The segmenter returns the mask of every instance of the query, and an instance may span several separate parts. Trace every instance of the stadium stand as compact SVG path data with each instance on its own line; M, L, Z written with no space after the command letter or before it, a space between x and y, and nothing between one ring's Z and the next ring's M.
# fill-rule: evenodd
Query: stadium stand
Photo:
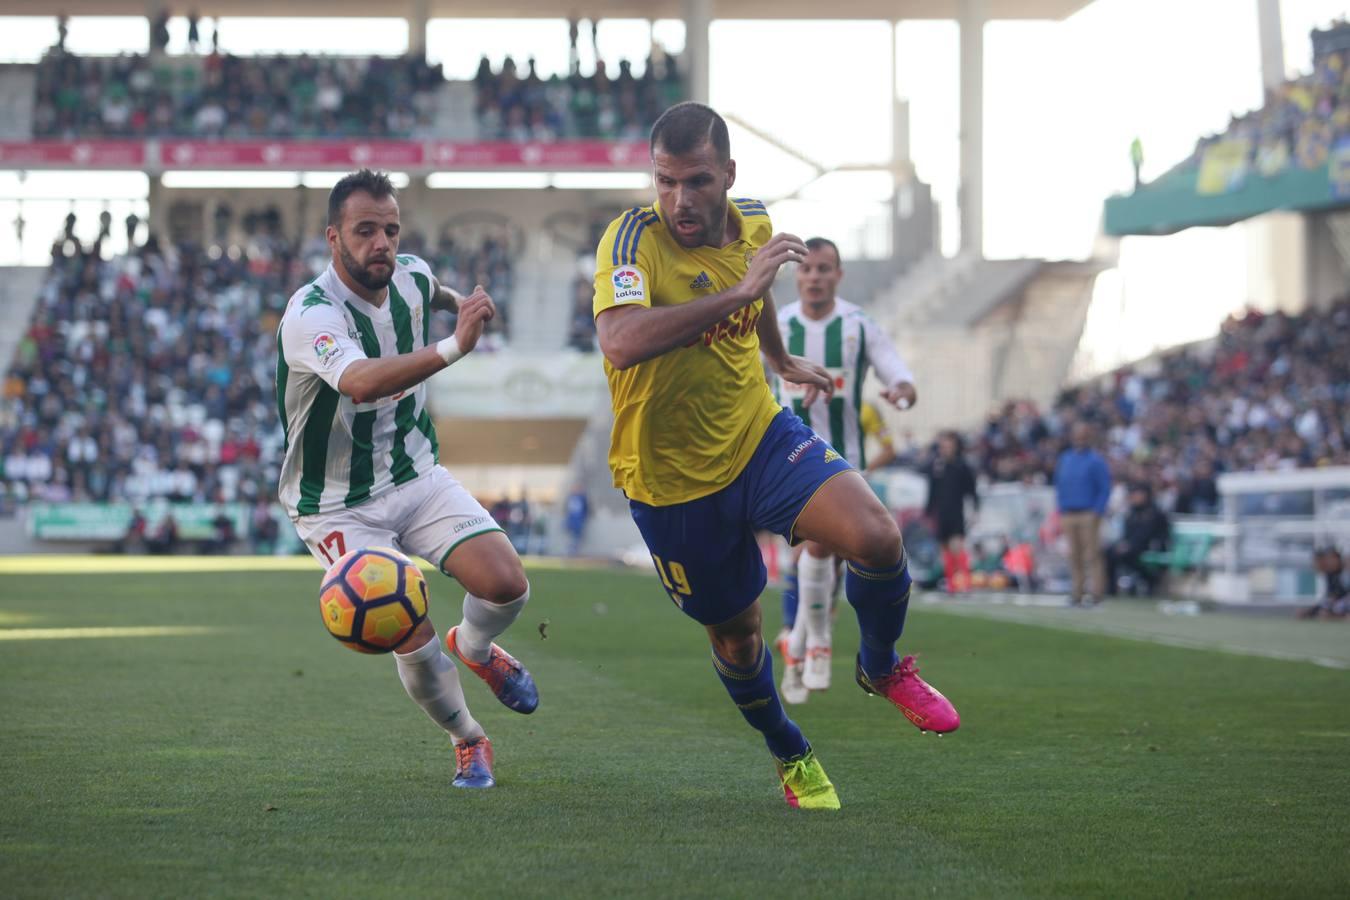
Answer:
M1350 464L1350 299L1325 309L1295 316L1247 311L1224 322L1216 339L1168 352L1138 365L1125 367L1092 382L1064 389L1048 413L1028 401L1008 402L991 414L982 428L964 437L972 459L984 480L1048 484L1072 423L1082 419L1098 424L1118 483L1149 482L1166 511L1213 512L1215 473L1243 471L1269 471ZM927 462L931 449L917 455L919 468Z
M276 324L291 292L327 263L327 247L317 240L298 245L263 227L240 249L204 248L190 244L162 247L153 238L130 255L104 260L98 243L84 248L72 238L58 241L33 314L19 341L0 392L0 492L5 503L87 501L242 503L273 499L282 446L273 390ZM488 236L472 247L445 233L434 247L413 233L401 249L424 255L447 284L463 284L472 279L495 285L507 309L513 269L501 243ZM452 329L452 317L438 312L446 320L434 327ZM266 214L244 218L267 223Z
M626 59L619 62L617 75L611 79L603 59L588 78L575 69L569 77L540 78L531 59L523 74L509 56L496 71L484 56L471 88L475 134L463 133L467 117L443 115L448 109L461 110L467 83L447 82L440 66L420 58L276 56L242 57L220 54L173 56L159 54L85 58L53 48L35 67L10 67L10 81L20 87L32 84L32 136L39 138L135 138L181 136L220 138L415 138L430 137L546 143L568 138L642 140L661 109L683 97L683 84L672 57L649 58L640 77ZM33 79L22 78L26 69L36 73Z
M426 132L431 127L434 92L443 79L440 68L410 57L394 58L235 57L227 55L82 57L54 51L38 62L33 127L35 137L86 138L188 135L211 137L408 137Z
M1302 168L1311 169L1326 163L1330 151L1340 139L1350 135L1350 23L1341 20L1325 30L1312 32L1313 71L1308 75L1285 82L1276 90L1268 91L1263 107L1241 115L1234 115L1223 132L1198 138L1194 151L1173 170L1189 169L1200 165L1207 149L1226 141L1247 141L1245 164L1267 175L1283 170L1292 161Z
M534 59L529 60L524 74L519 73L515 62L508 56L496 72L484 56L475 77L477 118L480 138L528 142L549 142L562 137L643 141L661 110L683 98L683 89L674 60L665 56L649 58L641 76L634 76L628 60L619 61L617 77L610 78L605 61L598 60L593 76L583 77L575 67L566 79L555 76L545 80L537 74Z

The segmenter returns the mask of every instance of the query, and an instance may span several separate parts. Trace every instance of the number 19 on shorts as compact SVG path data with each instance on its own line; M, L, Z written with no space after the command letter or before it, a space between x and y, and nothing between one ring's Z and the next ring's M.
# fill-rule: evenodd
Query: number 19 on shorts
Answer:
M664 561L653 553L652 558L660 578L667 592L677 607L683 609L684 597L692 596L692 590L684 567L681 563L674 561Z

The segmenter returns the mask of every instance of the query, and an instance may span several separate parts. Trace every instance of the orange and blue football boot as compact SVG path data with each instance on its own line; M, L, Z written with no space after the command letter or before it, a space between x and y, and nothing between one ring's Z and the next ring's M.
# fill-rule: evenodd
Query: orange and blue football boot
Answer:
M539 706L538 690L530 673L513 657L493 642L490 647L490 654L487 663L478 663L465 658L458 649L456 639L458 625L449 629L446 638L447 649L475 674L487 684L495 696L502 704L515 711L525 714L531 713Z
M785 799L789 806L795 809L840 809L840 802L834 787L812 750L809 746L804 754L791 760L775 760Z
M484 789L494 787L496 782L492 772L493 758L493 749L489 739L485 736L479 738L456 743L454 749L456 764L456 772L452 784L458 788Z
M885 697L922 731L931 731L941 734L958 730L960 718L953 705L938 691L918 676L918 669L913 656L905 656L894 668L890 674L876 679L868 678L859 660L855 679L865 692Z

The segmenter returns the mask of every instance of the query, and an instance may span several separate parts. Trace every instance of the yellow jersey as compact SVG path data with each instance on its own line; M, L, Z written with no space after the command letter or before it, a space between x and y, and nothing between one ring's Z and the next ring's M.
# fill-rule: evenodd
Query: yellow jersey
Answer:
M698 499L728 486L744 469L779 409L765 378L756 328L764 303L758 297L686 345L621 371L604 361L615 416L608 461L616 484L629 498L654 506L667 506ZM739 227L739 238L720 249L711 247L683 248L667 231L658 205L631 208L610 224L597 248L593 315L623 304L656 307L679 305L732 287L742 279L754 254L773 234L769 217L762 202L742 198L729 201L729 214Z
M889 438L879 411L872 402L864 402L860 410L859 419L861 429L865 437L876 437L880 440L885 441Z

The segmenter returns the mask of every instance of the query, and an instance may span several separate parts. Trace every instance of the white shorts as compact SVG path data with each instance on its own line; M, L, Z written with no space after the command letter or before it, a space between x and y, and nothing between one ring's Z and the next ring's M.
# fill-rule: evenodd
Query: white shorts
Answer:
M331 513L299 517L292 520L298 535L318 561L326 568L350 550L373 546L389 547L433 562L444 572L445 560L453 549L466 540L480 534L503 530L475 498L443 467L437 465L429 473L390 490L356 507Z

